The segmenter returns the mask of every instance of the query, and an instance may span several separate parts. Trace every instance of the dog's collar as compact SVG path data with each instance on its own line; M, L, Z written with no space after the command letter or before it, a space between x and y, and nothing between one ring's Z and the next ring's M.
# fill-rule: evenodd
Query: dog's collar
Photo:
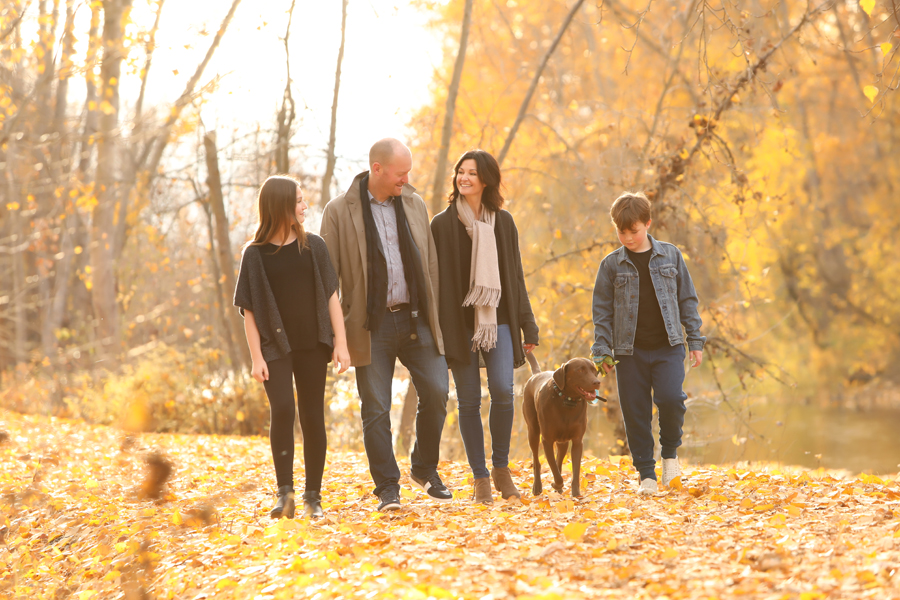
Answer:
M551 380L558 397L562 398L562 402L565 406L570 407L574 407L578 405L582 398L576 398L574 399L568 396L564 396L563 392L556 383L555 380Z

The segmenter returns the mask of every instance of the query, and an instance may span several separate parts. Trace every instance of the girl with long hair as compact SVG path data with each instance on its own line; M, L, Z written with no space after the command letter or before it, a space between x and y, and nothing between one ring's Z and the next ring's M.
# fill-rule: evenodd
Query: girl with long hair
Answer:
M259 223L254 236L244 247L234 301L244 318L245 331L252 358L252 376L264 385L270 407L270 439L277 484L277 502L270 512L272 518L293 518L295 510L293 471L294 442L293 431L295 403L292 381L296 384L297 398L296 405L303 437L305 475L304 514L313 519L322 517L321 492L327 445L324 415L324 394L328 362L333 361L341 373L350 366L342 312L337 291L338 283L324 239L305 231L303 225L307 208L299 182L287 176L271 176L262 184L258 196Z
M447 362L451 369L457 391L460 431L474 479L474 501L480 503L493 503L493 496L485 462L484 436L481 415L481 381L479 362L485 365L490 396L490 428L492 449L490 478L504 499L521 496L508 467L510 443L514 415L513 370L525 363L525 355L539 343L538 330L527 293L518 243L518 232L511 214L503 209L504 199L500 191L501 175L498 163L488 152L475 149L462 154L455 166L448 208L433 218L431 225L438 255L441 297L439 312Z

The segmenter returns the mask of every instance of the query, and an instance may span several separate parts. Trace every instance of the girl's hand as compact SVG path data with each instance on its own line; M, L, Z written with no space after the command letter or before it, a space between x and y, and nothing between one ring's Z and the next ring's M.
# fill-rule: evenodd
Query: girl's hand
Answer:
M702 360L703 350L694 350L690 351L690 355L691 367L694 368L698 367L702 364Z
M257 361L253 361L252 364L251 374L254 379L259 382L263 382L269 380L269 373L267 363L262 358Z
M338 367L338 374L344 373L351 365L351 362L349 352L345 342L344 344L336 343L332 356L333 363Z
M532 352L533 350L536 346L536 344L529 344L527 343L523 345L524 350L526 354Z

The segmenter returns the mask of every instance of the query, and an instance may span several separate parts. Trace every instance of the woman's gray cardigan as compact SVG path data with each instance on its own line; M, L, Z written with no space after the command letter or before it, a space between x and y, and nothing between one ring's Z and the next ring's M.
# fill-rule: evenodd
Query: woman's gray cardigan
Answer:
M286 332L264 269L260 246L248 245L244 250L234 296L234 305L238 307L243 317L245 309L252 312L260 334L262 355L266 363L286 357L291 351ZM312 253L314 278L316 287L315 294L316 314L318 322L318 341L334 348L334 337L327 303L338 287L338 280L330 259L326 244L322 238L313 234L307 233L308 244Z

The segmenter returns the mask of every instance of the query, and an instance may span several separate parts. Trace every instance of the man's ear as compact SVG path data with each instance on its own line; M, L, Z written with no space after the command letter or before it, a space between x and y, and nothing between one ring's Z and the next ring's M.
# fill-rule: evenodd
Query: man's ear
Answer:
M558 388L561 391L565 389L566 381L566 371L568 366L568 362L562 364L559 368L555 370L552 377Z

